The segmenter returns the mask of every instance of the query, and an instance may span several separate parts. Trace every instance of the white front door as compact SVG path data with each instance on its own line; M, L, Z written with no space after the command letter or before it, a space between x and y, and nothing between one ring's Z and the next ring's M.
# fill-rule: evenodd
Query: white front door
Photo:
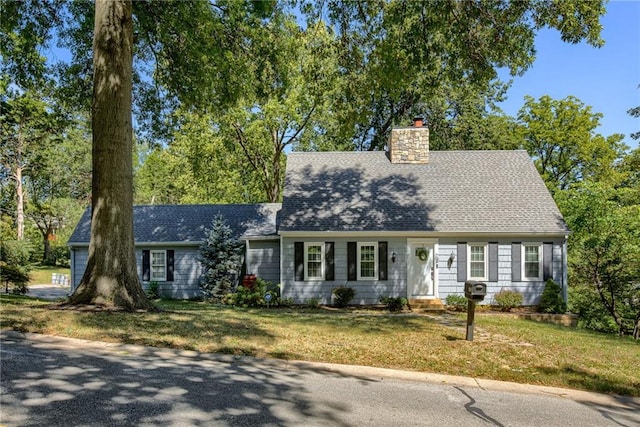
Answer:
M407 262L408 273L407 276L407 290L409 299L426 299L436 297L436 270L434 269L435 251L436 243L432 241L413 241L408 244L409 252Z

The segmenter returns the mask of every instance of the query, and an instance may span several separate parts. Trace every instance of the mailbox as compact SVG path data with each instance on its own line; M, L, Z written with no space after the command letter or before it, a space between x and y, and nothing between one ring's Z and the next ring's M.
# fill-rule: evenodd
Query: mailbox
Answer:
M466 281L465 284L465 297L470 300L477 301L482 301L486 295L486 284L481 282L473 281Z

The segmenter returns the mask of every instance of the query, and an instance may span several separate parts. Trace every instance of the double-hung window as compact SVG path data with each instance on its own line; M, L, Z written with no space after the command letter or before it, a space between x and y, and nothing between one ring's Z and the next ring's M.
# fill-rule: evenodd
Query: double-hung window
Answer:
M487 280L487 244L474 244L468 244L468 275L469 279L480 280Z
M538 244L526 244L522 244L522 265L523 279L529 281L542 280L542 269L543 265L542 258L542 245Z
M378 278L378 242L358 242L357 251L357 256L358 264L357 269L358 273L357 280L369 280Z
M150 250L150 273L151 271L150 280L153 281L166 281L166 251L162 250Z
M306 242L304 245L305 280L324 280L324 258L325 250L323 242Z

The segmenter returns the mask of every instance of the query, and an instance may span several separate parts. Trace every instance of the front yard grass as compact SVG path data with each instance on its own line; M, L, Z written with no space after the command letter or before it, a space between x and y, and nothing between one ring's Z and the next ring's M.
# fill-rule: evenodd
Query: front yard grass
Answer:
M186 349L198 351L369 366L467 376L636 396L640 396L640 344L630 339L506 317L476 313L476 324L473 343L465 340L465 314L410 315L368 311L309 309L243 309L218 306L200 302L162 301L157 304L166 311L158 313L89 312L51 309L51 303L21 296L1 295L0 327L16 330L94 340Z
M46 284L52 284L52 274L54 273L68 275L70 274L70 270L71 269L57 266L49 266L37 264L32 266L29 272L29 279L30 277L29 285Z

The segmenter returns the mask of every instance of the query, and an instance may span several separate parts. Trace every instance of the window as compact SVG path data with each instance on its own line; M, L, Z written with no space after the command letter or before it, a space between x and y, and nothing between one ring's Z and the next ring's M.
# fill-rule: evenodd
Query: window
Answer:
M152 250L150 253L150 262L151 272L150 281L166 281L166 251L162 250L160 251L156 251Z
M468 244L468 263L469 279L483 280L487 280L487 244Z
M324 280L324 243L318 242L306 242L304 247L305 280Z
M542 276L542 246L539 244L522 244L522 263L523 280L541 280Z
M358 273L357 280L370 279L376 279L378 275L378 268L377 264L378 260L378 242L359 242L357 248L357 256L358 264L357 269Z

